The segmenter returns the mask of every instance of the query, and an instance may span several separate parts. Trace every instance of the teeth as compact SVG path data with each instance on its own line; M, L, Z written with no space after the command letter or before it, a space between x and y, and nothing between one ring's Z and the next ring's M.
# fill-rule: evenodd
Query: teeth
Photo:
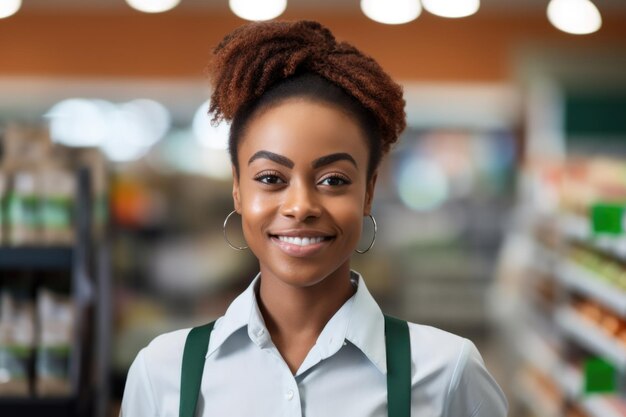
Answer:
M301 246L305 246L318 243L325 239L322 237L294 237L282 236L278 236L279 240L292 244Z

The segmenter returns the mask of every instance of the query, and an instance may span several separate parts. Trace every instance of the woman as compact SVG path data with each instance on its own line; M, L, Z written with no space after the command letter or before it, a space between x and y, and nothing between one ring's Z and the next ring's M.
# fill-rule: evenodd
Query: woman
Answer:
M361 275L349 267L352 253L370 248L357 248L364 219L375 223L371 209L379 162L406 125L402 89L374 61L349 44L337 42L329 30L314 21L251 23L232 31L215 49L210 71L214 87L210 110L216 120L232 121L229 148L232 163L234 211L226 218L232 221L239 213L247 245L259 260L260 272L217 322L201 328L180 330L157 337L139 353L129 371L121 412L126 417L161 416L334 416L505 417L508 403L471 341L434 328L385 317L370 294Z

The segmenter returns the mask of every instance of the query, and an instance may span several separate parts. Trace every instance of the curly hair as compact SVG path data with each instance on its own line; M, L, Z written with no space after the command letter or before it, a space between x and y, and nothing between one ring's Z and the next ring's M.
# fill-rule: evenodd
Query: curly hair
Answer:
M238 177L237 146L250 117L288 98L295 97L304 97L334 105L354 116L368 138L370 150L368 179L406 126L406 119L402 87L392 80L376 61L346 42L337 42L331 31L318 22L302 20L293 22L281 21L248 23L232 31L214 48L212 59L206 70L213 86L209 110L214 125L224 120L232 122L228 149Z

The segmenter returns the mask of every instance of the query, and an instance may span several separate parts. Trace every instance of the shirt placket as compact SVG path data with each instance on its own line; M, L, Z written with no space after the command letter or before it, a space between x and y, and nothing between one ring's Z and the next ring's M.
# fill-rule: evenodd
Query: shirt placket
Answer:
M281 367L281 375L280 388L282 395L281 401L283 411L282 415L290 417L302 417L303 414L301 398L299 386L295 376L293 374L275 346L270 341L269 345L263 348L272 356L276 366Z
M267 354L271 356L275 365L281 368L280 372L281 376L280 385L279 389L281 394L280 402L282 406L283 411L280 415L291 417L303 417L302 409L301 398L297 381L286 363L273 343L267 331L260 322L255 322L253 326L251 333L254 343Z

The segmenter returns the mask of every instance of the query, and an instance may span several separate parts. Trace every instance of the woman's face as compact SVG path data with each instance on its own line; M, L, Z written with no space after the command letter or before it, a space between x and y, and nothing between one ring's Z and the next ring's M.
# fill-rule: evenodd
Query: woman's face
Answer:
M262 275L269 274L287 284L300 287L315 285L343 266L349 268L349 259L359 240L364 216L370 213L376 175L367 183L366 175L369 152L366 140L357 123L351 117L332 106L304 99L289 99L252 118L239 144L238 157L240 172L239 179L235 176L233 195L236 210L242 217L244 235L248 245L260 262Z

